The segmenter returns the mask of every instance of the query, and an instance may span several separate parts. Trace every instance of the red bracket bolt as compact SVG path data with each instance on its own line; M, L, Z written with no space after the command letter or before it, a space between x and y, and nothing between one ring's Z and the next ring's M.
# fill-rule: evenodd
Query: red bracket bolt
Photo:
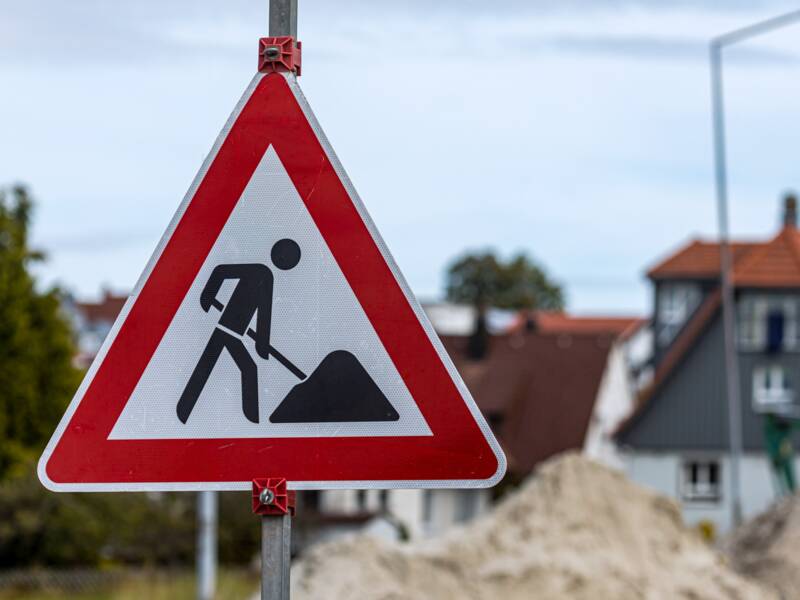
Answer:
M278 37L268 37L259 39L259 53L258 68L259 72L294 72L299 77L301 73L301 51L302 43L289 36L282 36Z
M295 510L296 492L287 490L287 481L283 478L261 478L252 480L252 509L255 514L264 515L275 515L294 514Z

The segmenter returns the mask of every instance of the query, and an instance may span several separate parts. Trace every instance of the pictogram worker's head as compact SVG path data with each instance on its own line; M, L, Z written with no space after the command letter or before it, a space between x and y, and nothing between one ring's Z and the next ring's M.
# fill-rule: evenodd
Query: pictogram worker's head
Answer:
M276 267L282 270L289 270L293 268L300 262L301 252L299 245L292 239L285 238L276 242L273 246L271 252L271 260Z

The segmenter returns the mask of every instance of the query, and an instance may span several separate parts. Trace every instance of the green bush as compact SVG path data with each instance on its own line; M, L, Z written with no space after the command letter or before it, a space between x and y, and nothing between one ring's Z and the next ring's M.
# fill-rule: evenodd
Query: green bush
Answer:
M36 566L60 567L118 565L157 566L189 566L195 560L196 512L196 495L192 493L89 493L79 494L50 492L41 486L31 465L24 474L11 477L0 483L0 569ZM219 560L227 564L247 564L257 552L260 537L260 521L250 512L249 497L246 493L220 493Z

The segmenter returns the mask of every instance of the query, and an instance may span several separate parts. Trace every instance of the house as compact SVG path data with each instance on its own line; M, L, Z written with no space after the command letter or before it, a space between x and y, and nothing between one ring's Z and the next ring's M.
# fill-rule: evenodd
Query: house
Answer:
M62 308L71 324L75 336L78 352L74 359L75 366L85 369L89 367L97 354L129 296L115 294L105 288L99 300L95 302L89 301L78 301L68 295L63 299Z
M719 278L720 250L719 243L693 240L651 268L647 274L654 288L653 327L654 345L652 382L642 391L636 412L621 426L617 435L628 473L632 479L680 501L687 523L709 522L723 533L732 526L727 400ZM775 236L765 241L735 241L732 246L738 368L744 455L741 461L742 512L746 516L755 514L766 508L774 499L771 467L764 449L764 415L778 407L792 407L796 402L795 388L800 382L800 236L795 198L785 199L783 225Z
M518 482L527 476L537 464L560 452L576 449L613 466L623 466L612 437L617 427L633 408L635 394L628 367L628 348L646 329L644 320L634 318L599 318L577 317L561 313L508 314L498 310L487 318L491 334L487 354L480 361L470 358L467 351L469 335L475 320L474 312L468 307L438 304L424 306L447 351L505 452L508 460L507 482ZM313 495L313 508L330 519L337 515L344 519L360 516L366 521L369 514L385 516L411 538L437 535L455 524L468 521L486 511L494 500L495 490L477 489L446 489L442 490L333 490Z

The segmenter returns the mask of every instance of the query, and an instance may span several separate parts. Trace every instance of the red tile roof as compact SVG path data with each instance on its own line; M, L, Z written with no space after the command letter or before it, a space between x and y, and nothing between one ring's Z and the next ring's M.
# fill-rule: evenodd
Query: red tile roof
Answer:
M690 278L711 279L718 278L720 271L720 244L716 242L693 240L650 269L647 274L651 279L672 278ZM755 242L731 242L735 267L739 265L743 257L763 244Z
M800 232L793 226L786 226L773 238L765 242L732 242L734 269L734 281L736 285L750 287L800 287ZM647 274L651 279L673 279L677 278L718 279L720 269L720 243L693 240L650 269Z
M800 287L800 233L795 227L785 227L777 236L770 241L755 247L737 262L734 271L734 283L739 286L748 287Z
M103 297L100 302L80 302L76 304L77 308L90 323L106 322L113 323L121 311L128 298L126 295L115 295L105 290Z
M479 407L490 422L499 417L501 421L495 432L509 459L509 471L520 476L527 475L537 463L565 450L582 448L610 351L616 335L605 333L550 333L530 332L523 329L509 334L490 337L490 353L482 360L469 360L466 355L467 336L443 336L442 341Z
M532 316L536 331L542 333L607 334L628 338L640 327L645 324L647 320L638 317L622 316L615 317L601 316L576 316L561 312L536 311ZM515 328L525 326L526 315L522 314L519 323L515 324Z

